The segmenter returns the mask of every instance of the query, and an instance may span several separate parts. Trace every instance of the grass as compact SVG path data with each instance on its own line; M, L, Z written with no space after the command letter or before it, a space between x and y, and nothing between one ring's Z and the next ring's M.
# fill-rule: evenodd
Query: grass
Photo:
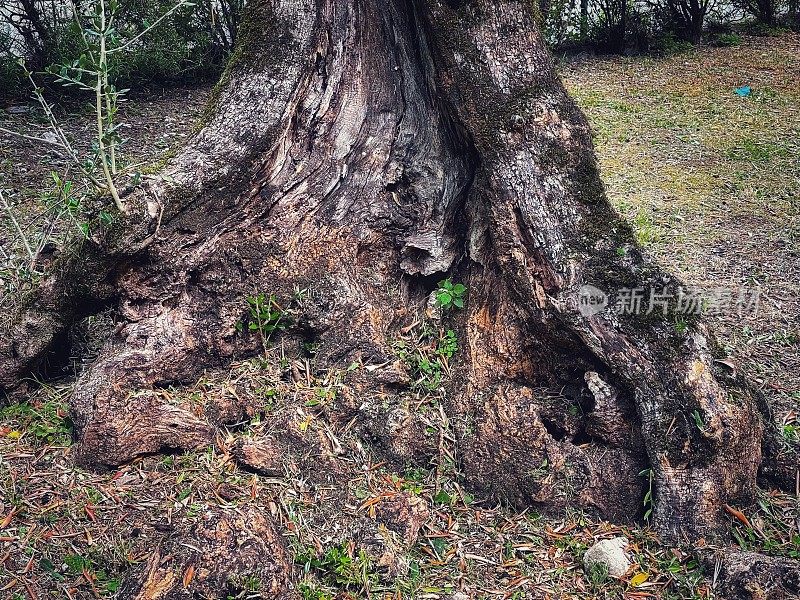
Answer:
M800 410L800 346L785 341L797 338L800 327L795 318L800 311L798 244L800 228L800 35L786 33L772 38L739 37L723 47L701 49L665 59L617 58L589 59L562 65L566 85L591 120L604 181L612 204L632 223L638 241L652 257L689 284L711 293L715 290L760 290L759 313L744 316L733 313L709 315L722 344L733 359L768 396L779 424L791 423ZM743 98L734 94L735 87L751 85L752 95Z

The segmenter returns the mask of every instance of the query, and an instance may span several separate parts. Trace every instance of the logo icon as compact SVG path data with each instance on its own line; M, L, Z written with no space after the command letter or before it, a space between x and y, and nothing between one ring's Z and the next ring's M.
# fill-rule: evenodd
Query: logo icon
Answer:
M581 314L586 317L595 315L603 311L608 305L608 295L601 290L588 284L581 287L578 293L578 309Z

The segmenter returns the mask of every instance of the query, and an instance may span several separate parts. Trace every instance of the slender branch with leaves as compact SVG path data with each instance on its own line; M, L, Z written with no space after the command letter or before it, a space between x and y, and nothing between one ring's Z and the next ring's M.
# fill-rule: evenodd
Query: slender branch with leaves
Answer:
M110 195L120 213L126 210L114 180L119 173L117 149L124 142L119 134L120 125L116 119L119 102L128 90L119 88L114 84L115 74L110 56L124 53L167 18L180 8L194 6L190 0L180 0L152 23L128 39L124 39L114 25L120 7L118 0L98 0L83 6L83 13L76 2L71 3L74 20L80 33L83 50L79 58L69 63L52 65L47 69L62 85L75 87L93 94L96 125L95 145L95 156L93 161L81 161L60 126L49 103L45 100L42 90L36 83L32 73L20 62L33 88L34 95L44 111L55 137L55 141L43 139L39 140L60 147L98 189ZM88 167L99 163L102 174L102 182Z

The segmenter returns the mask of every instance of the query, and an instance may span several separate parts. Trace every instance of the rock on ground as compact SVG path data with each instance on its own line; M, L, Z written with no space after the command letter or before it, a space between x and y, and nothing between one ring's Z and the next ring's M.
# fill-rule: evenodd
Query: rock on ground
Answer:
M597 564L605 565L608 569L608 574L614 577L622 577L627 571L631 564L625 551L629 541L624 537L617 537L612 539L600 541L593 545L584 555L584 568L588 572Z

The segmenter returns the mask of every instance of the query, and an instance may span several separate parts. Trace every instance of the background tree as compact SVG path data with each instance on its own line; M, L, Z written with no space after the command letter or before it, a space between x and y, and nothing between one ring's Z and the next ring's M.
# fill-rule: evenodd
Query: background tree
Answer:
M743 10L754 17L760 23L768 27L773 27L777 24L778 16L782 8L782 2L779 0L740 0L740 5Z
M674 31L682 38L694 44L701 43L707 17L715 5L714 0L661 0L653 3L653 7L656 12L661 23L670 31Z
M112 60L108 66L116 79L129 85L156 82L165 83L219 76L235 43L243 1L239 0L203 0L197 3L166 0L121 0L113 3L106 1L105 12L114 14L111 36L131 38L158 21L158 25L128 50L124 60ZM24 59L28 68L35 73L54 65L73 64L84 53L86 42L81 32L87 24L75 21L75 11L83 20L96 10L97 2L75 2L77 12L70 1L54 0L12 0L0 6L0 100L26 97L31 93L24 72L16 65L19 58ZM159 21L160 17L168 12L168 18Z

